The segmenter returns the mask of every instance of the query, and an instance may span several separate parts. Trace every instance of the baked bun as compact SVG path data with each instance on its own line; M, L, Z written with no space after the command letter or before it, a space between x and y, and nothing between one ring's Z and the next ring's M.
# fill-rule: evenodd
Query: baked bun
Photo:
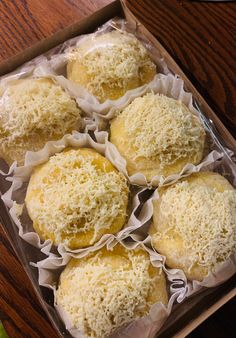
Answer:
M165 276L160 268L155 268L151 265L148 253L142 249L127 250L118 243L111 252L104 248L81 259L72 259L61 274L60 281L56 294L56 303L65 312L75 328L79 329L85 337L98 338L103 338L107 337L115 330L126 324L147 314L154 303L161 302L167 305L168 298L167 294Z
M117 31L113 31L99 35L90 37L81 41L78 47L74 48L69 55L69 59L67 67L67 75L68 79L77 83L83 86L101 102L110 99L114 100L124 95L128 90L136 88L152 80L156 73L156 67L150 58L146 49L136 37L131 34L123 33Z
M184 271L188 279L201 281L210 272L214 272L218 265L228 259L232 254L236 252L236 191L226 179L217 173L209 172L199 172L188 177L166 188L160 189L160 199L153 202L153 225L150 230L153 246L161 254L166 256L166 264L171 268L178 268Z
M79 129L81 122L81 111L77 106L75 101L58 85L49 79L42 78L36 79L24 79L16 80L10 84L5 91L2 90L0 102L0 157L4 158L9 165L16 159L19 165L24 164L24 158L26 151L36 151L42 148L47 141L59 139L65 134L70 132L74 129Z
M105 234L112 234L117 232L121 229L125 222L127 214L127 208L129 192L126 179L123 174L118 172L107 159L92 149L83 148L81 149L68 149L51 157L48 162L38 166L33 172L28 185L25 201L29 216L33 222L33 227L42 239L50 239L56 245L62 243L72 249L82 248L93 244L97 241Z
M110 130L110 141L116 146L120 153L126 160L128 174L132 175L139 172L144 174L149 182L155 175L162 175L166 176L180 172L187 163L198 164L201 160L203 156L205 140L205 131L200 121L185 105L178 101L159 94L149 93L144 96L137 98L131 103L115 118L111 121Z

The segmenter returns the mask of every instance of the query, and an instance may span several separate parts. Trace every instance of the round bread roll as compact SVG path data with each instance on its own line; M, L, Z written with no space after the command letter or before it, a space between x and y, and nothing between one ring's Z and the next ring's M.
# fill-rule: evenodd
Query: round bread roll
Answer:
M127 163L127 170L130 176L139 172L145 175L149 182L155 175L162 175L166 176L180 172L187 163L198 164L201 160L203 156L205 141L205 131L198 117L191 113L185 105L178 101L159 94L149 93L144 96L137 98L131 103L115 118L111 121L110 128L110 141L116 146L120 153L125 159Z
M153 202L153 224L150 230L153 245L158 252L166 256L166 264L171 268L178 268L184 271L188 279L202 281L210 272L214 272L218 265L228 259L232 254L236 252L236 191L226 179L217 173L209 172L199 172L188 177L169 187L160 189L160 198Z
M148 253L142 249L128 250L118 244L111 252L104 248L81 259L72 259L61 274L60 281L56 294L56 304L63 309L68 316L74 327L80 330L85 337L94 338L104 338L108 336L115 330L126 324L147 314L153 304L159 302L167 305L168 299L165 277L160 268L154 268L150 262Z
M52 80L44 78L36 79L24 79L16 80L10 84L1 94L0 105L0 157L4 158L9 165L16 159L19 165L24 164L24 158L26 151L36 151L42 148L47 141L60 139L65 134L70 132L75 129L79 130L81 123L81 110L77 107L76 103L59 85L55 84Z
M101 102L110 99L114 100L124 95L127 90L133 89L151 81L156 73L156 67L150 58L146 49L136 37L131 34L123 33L117 31L114 31L91 37L89 37L81 41L80 45L72 50L69 55L69 59L67 67L67 78L83 86Z
M107 159L92 149L83 148L81 149L68 149L51 157L49 161L35 168L30 179L26 195L25 201L28 213L33 223L33 227L42 239L50 239L56 245L62 243L72 249L82 248L93 244L97 241L105 234L112 234L118 232L124 224L126 219L129 192L125 176L117 171Z

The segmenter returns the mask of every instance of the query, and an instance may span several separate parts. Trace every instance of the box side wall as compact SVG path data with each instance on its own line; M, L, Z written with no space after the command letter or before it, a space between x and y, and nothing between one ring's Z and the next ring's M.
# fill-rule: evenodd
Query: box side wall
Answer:
M122 11L121 2L117 0L113 3L100 10L89 17L77 23L72 25L35 45L5 62L0 65L0 75L5 74L31 59L45 52L68 39L80 34L89 33L102 24L117 15L121 16L125 15L128 21L135 27L141 25L124 4ZM192 92L194 96L199 102L201 108L208 117L212 119L221 136L234 151L236 151L236 143L234 139L205 101L175 62L163 47L145 27L141 26L142 34L156 47L160 54L165 60L168 66L171 71L180 75L186 83L186 89ZM42 295L41 289L35 283L37 277L35 271L26 266L34 258L29 255L25 258L22 250L26 250L27 245L20 239L15 230L15 227L10 220L9 215L5 215L3 221L7 229L7 232L16 251L25 268L35 290L43 306L55 328L58 325L62 327L54 317L54 309L50 310L48 308L41 297ZM191 311L197 304L196 302L188 307L188 314L189 322L191 319ZM181 316L172 322L172 330L174 326L178 327L177 320L181 321ZM232 289L234 285L234 281L224 291L226 294L228 289ZM207 291L211 294L217 293L216 288ZM49 297L49 302L52 303L52 297ZM163 327L163 335L165 332L165 327ZM195 319L199 318L199 314ZM58 335L62 334L58 331ZM3 210L0 205L0 210Z

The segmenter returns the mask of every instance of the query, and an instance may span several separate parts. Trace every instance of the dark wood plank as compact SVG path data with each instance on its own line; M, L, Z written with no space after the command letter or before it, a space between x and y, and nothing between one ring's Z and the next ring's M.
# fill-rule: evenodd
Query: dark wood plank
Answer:
M77 1L73 0L52 0L48 1L44 0L2 0L0 3L0 47L0 62L14 55L35 43L53 34L59 30L87 16L95 11L111 2L113 0L99 0L95 1L91 0L81 0Z
M47 337L54 338L58 337L51 325L35 294L27 275L23 269L1 227L0 228L0 255L1 259L0 268L0 318L10 338L36 338Z
M137 1L128 0L127 4L129 8L137 17L158 39L172 56L185 73L233 135L236 136L236 97L235 93L236 83L235 79L236 67L235 57L236 42L235 38L236 30L236 2L218 3L166 0L141 0Z
M234 56L235 52L236 3L200 3L191 1L165 0L126 0L127 5L137 17L160 41L172 56L215 111L232 134L236 135L236 117L235 76L236 64ZM10 0L1 0L0 5L0 62L5 60L44 38L49 36L61 29L83 18L104 5L108 4L112 0ZM28 279L3 232L0 227L0 310L0 315L10 337L56 337L56 334L35 296ZM196 332L198 337L214 336L214 329L211 324ZM225 318L230 315L224 312Z

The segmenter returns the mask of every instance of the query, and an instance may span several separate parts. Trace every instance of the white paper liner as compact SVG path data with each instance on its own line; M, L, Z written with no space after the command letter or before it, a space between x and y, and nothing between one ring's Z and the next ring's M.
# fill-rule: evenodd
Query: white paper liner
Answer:
M109 136L106 133L107 155L113 164L123 173L129 178L130 183L134 185L154 187L175 182L180 178L190 175L191 173L200 171L200 170L223 156L223 153L216 150L212 151L199 165L187 164L184 166L180 173L165 177L161 175L154 176L150 182L148 182L145 176L141 173L137 173L129 177L126 167L126 160L122 158L117 149L113 144L108 141ZM125 106L135 98L151 90L155 92L161 93L179 100L188 106L193 113L199 115L192 105L192 95L183 91L183 81L177 77L169 74L168 76L158 74L153 81L149 84L134 90L127 92L120 100L119 104L117 100L117 106L113 105L113 107L106 116L107 120L115 116L115 112ZM83 99L86 106L87 107L79 105L85 112L89 113L89 108L91 96L83 88L79 88L70 81L61 76L58 77L50 76L69 92L72 97L76 97L79 93L85 95ZM104 121L97 113L92 113L93 117L85 117L83 120L83 127L85 131L90 130L103 129L105 128ZM28 154L33 152L27 152L25 159L25 167L27 164ZM96 103L97 111L99 111L99 104ZM4 175L11 173L12 169ZM15 168L15 164L10 167ZM0 174L4 174L3 170Z
M139 96L151 91L155 93L160 93L166 95L182 102L189 108L191 112L200 118L199 113L193 106L191 94L184 91L184 83L178 76L157 74L152 82L136 89L129 91L121 98L115 101L108 100L102 104L99 104L96 98L91 96L87 91L87 94L70 81L61 76L54 76L55 80L59 82L61 86L65 88L74 97L76 97L78 103L86 113L91 114L93 121L87 127L87 129L104 129L103 121L112 119L120 109L122 109L134 99ZM194 165L189 163L184 166L180 173L175 174L165 177L162 175L155 175L149 183L143 173L137 173L129 177L126 167L126 162L124 158L119 163L115 163L117 158L122 159L116 147L108 141L108 134L107 137L108 150L112 163L116 165L120 171L124 173L128 177L131 184L142 186L156 187L159 185L167 185L175 182L182 177L187 176L194 172L197 172L219 159L222 158L224 153L217 148L204 158L200 164ZM42 67L40 76L47 75L42 73L46 70ZM78 93L85 95L84 98L78 97ZM93 100L95 100L91 107L90 105Z
M186 291L186 296L188 297L194 294L200 290L204 287L214 287L220 285L231 277L236 273L236 252L235 254L231 256L228 260L221 264L217 266L215 272L210 273L200 282L195 280L191 282L189 282L186 286L187 290Z
M153 338L170 314L175 301L179 302L183 302L183 290L185 290L185 277L181 271L176 269L166 269L163 265L163 257L145 245L145 241L141 242L137 240L133 239L133 242L129 242L121 240L113 239L100 247L106 246L108 250L112 250L113 247L119 243L128 249L133 249L140 246L149 253L151 264L158 268L162 268L170 284L169 289L169 300L167 306L166 306L159 302L153 305L150 310L149 314L139 319L134 321L113 333L109 338L131 338L135 337L140 338ZM39 276L39 285L52 289L54 294L54 301L55 299L55 294L61 268L65 266L74 255L65 251L63 257L57 257L52 254L44 260L31 264L38 268ZM58 313L65 325L67 329L73 337L84 338L84 336L79 329L74 328L68 316L62 308L54 303L54 305ZM93 247L82 256L76 256L77 259L88 255L90 252L95 251Z
M170 74L166 75L158 74L155 78L150 84L146 85L146 92L151 91L162 94L180 101L186 105L194 115L197 115L200 119L199 112L193 107L192 94L184 91L184 83L178 76L174 76ZM222 158L224 153L222 151L213 150L209 155L205 157L199 165L187 164L183 167L180 173L172 175L165 177L162 175L158 175L153 177L149 183L145 176L141 173L137 173L129 177L131 184L151 186L155 187L159 185L167 185L175 182L182 177L188 176L192 173L197 172L219 159ZM115 109L109 111L109 114L105 117L109 119L115 116ZM127 175L127 171L120 167L120 170ZM116 148L113 144L114 153Z
M107 132L97 132L96 135L97 142L96 143L88 133L82 133L74 132L71 134L65 135L61 140L55 141L50 141L45 144L44 148L37 152L27 152L25 159L25 166L14 168L14 173L13 177L8 177L7 180L12 182L10 189L1 197L8 209L13 220L19 229L19 234L24 240L38 248L43 252L48 255L53 246L51 240L41 241L39 235L33 230L32 222L27 215L26 211L20 216L18 211L19 209L18 205L23 203L28 182L33 169L38 165L47 161L49 157L61 151L67 147L74 147L78 148L87 147L94 149L106 157L110 160L109 153L107 149L108 146L106 142L107 136ZM124 228L115 235L109 234L103 235L101 239L94 245L94 250L114 238L121 240L126 237L130 232L135 230L139 227L146 223L150 215L148 212L137 219L136 212L140 205L140 197L143 191L142 189L138 189L138 191L133 197L131 209L131 213ZM71 251L75 254L86 254L88 248L72 250L60 243L57 248L59 254L62 254L66 251ZM116 157L113 161L114 165L119 164L122 160L117 153ZM20 220L24 218L24 222Z
M130 183L134 185L142 186L151 188L152 187L158 187L172 184L184 177L186 177L194 173L198 172L202 170L206 170L213 163L222 158L225 155L221 152L216 151L218 150L213 150L210 154L205 157L201 163L197 165L191 164L186 164L180 172L176 174L170 175L166 177L162 175L157 175L152 178L150 182L146 179L145 175L141 173L137 173L129 177L126 167L126 161L123 157L121 162L116 164L117 168L128 177ZM119 154L118 150L113 144L108 141L109 145L108 150L109 150L109 154L111 158L115 158L116 154ZM114 164L114 160L112 160L113 165Z
M56 75L56 74L51 63L44 62L34 68L33 75L35 77L48 77L52 78L62 86L71 96L75 98L79 106L90 116L95 118L99 117L108 121L114 118L117 114L117 112L123 109L136 98L142 96L151 91L155 93L159 93L180 101L186 105L195 115L199 116L198 111L193 107L192 98L192 94L184 90L184 82L176 75L170 74L162 74L160 73L156 74L152 81L140 87L127 91L124 96L116 100L107 100L103 103L99 103L99 101L83 87L67 79L62 75ZM65 62L64 58L62 62Z
M4 176L7 177L5 176L10 176L14 171L17 166L17 162L15 160L10 167L9 166L7 170L0 170L0 175ZM1 168L1 163L0 166Z

